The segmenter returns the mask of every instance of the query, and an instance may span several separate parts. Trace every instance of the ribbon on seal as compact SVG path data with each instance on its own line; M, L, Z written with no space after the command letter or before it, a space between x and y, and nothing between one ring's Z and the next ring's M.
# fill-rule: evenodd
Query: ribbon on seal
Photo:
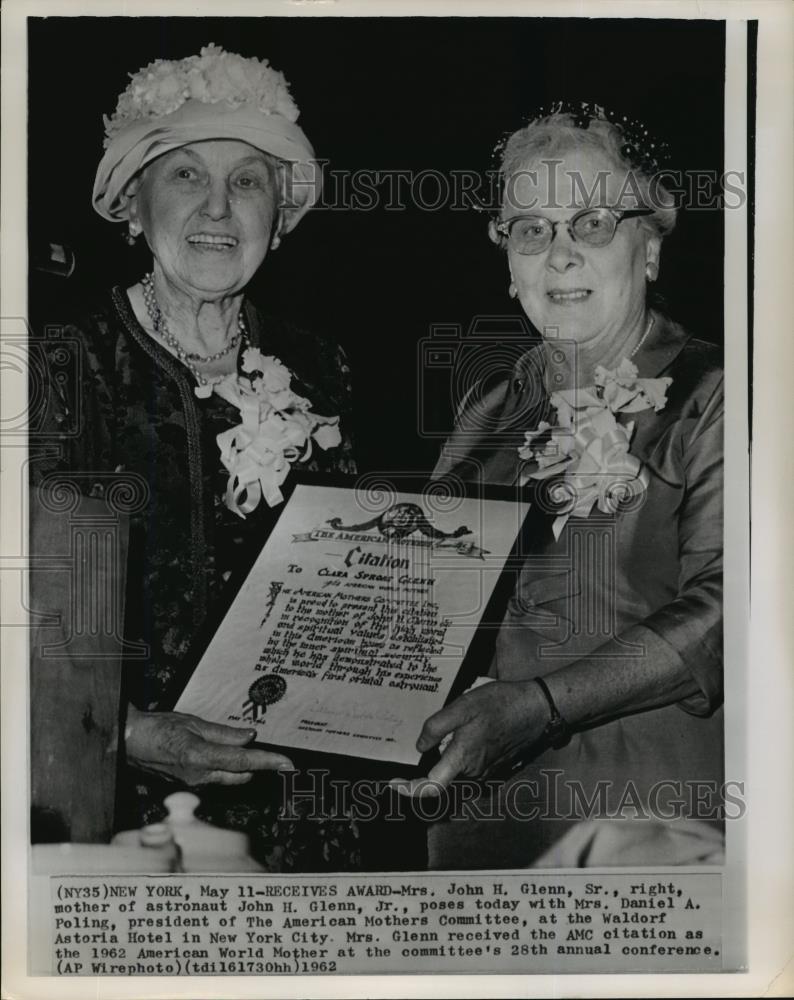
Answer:
M242 373L229 375L212 384L211 390L240 409L242 423L219 434L216 439L223 465L229 474L224 501L227 507L239 516L244 517L255 509L263 498L271 508L284 501L280 488L287 477L293 462L310 458L313 443L325 450L341 443L338 417L325 417L312 413L310 401L295 394L290 388L291 372L275 357L263 356L257 348L248 348L243 355Z
M531 479L540 480L561 477L549 493L562 509L551 527L557 541L569 517L588 517L595 505L604 513L614 513L620 505L642 494L647 488L649 480L647 471L629 449L635 426L633 421L623 424L617 421L616 414L637 412L653 408L656 413L664 408L671 378L640 379L635 364L624 358L615 370L596 367L593 388L562 390L551 394L550 402L557 415L555 426L543 420L534 431L525 432L525 444L518 449L520 458L534 464L535 468L524 471L520 478L521 486Z

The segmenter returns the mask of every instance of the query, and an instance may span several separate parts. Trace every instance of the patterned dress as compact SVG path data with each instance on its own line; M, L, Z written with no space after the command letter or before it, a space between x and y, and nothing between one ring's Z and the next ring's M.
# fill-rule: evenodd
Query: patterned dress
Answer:
M43 446L31 447L31 481L42 486L72 474L79 489L93 495L105 495L115 482L137 482L147 499L139 513L131 515L125 611L125 637L147 653L124 664L125 697L142 710L168 709L174 704L196 661L196 639L208 621L222 614L280 512L263 502L245 520L230 512L223 503L227 477L216 441L217 434L239 423L239 410L216 395L198 400L190 372L139 326L124 290L116 288L77 324L66 326L45 344L46 354L59 357L59 377L48 380ZM281 820L279 775L265 772L245 787L202 789L202 816L220 825L247 831L257 858L272 870L354 870L359 864L358 831L352 819L308 820L308 808L296 802ZM244 315L251 345L279 358L293 373L292 390L310 400L314 413L339 416L343 443L327 452L315 447L307 460L294 466L302 471L347 474L356 472L352 454L350 372L342 349L329 341L262 315L247 302ZM176 786L126 766L120 776L116 823L120 829L154 821L162 815L161 800Z

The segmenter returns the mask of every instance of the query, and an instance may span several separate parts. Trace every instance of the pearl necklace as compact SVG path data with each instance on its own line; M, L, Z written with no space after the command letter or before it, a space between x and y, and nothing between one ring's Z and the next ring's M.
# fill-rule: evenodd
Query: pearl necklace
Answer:
M222 350L208 356L185 352L178 340L171 334L156 298L152 273L143 276L141 280L144 302L156 333L176 354L179 359L192 373L200 385L205 386L210 384L208 379L197 370L196 363L205 364L213 362L226 356L242 341L245 346L249 344L241 309L237 314L238 332Z
M629 357L632 358L636 355L642 345L648 336L654 324L654 318L652 315L640 340L630 354Z

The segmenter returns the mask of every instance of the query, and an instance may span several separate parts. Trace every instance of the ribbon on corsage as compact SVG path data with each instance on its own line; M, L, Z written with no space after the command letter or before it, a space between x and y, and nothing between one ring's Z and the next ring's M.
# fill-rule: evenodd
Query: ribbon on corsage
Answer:
M284 500L280 487L288 476L292 462L309 459L313 443L324 449L335 447L341 442L338 417L325 417L312 413L310 401L294 393L290 387L292 372L275 357L263 355L257 348L248 347L243 353L240 373L228 375L213 383L195 388L198 396L207 396L213 391L240 410L242 422L217 436L221 460L229 475L224 501L227 507L239 516L244 517L255 509L263 497L269 506L275 506Z
M561 511L551 527L556 541L570 516L587 518L595 505L604 513L614 513L619 506L639 496L648 488L648 472L629 450L635 426L633 421L619 423L615 415L652 409L658 413L667 404L666 393L673 380L668 377L651 379L639 378L637 367L625 357L614 370L596 366L593 387L557 391L550 395L550 404L556 412L556 423L541 422L536 429L525 433L525 444L518 449L520 457L535 466L522 473L520 481L522 486L531 479L542 480L562 477L550 490L551 497Z

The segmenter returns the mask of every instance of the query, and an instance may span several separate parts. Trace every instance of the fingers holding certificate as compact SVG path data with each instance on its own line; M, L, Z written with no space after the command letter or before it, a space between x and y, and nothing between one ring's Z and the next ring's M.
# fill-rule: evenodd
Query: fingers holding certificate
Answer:
M548 720L548 712L533 682L488 682L489 678L479 678L469 690L424 722L416 747L423 754L438 746L441 757L425 776L411 780L395 777L390 785L403 796L422 797L442 794L457 778L482 779L502 773L531 756L541 742Z

